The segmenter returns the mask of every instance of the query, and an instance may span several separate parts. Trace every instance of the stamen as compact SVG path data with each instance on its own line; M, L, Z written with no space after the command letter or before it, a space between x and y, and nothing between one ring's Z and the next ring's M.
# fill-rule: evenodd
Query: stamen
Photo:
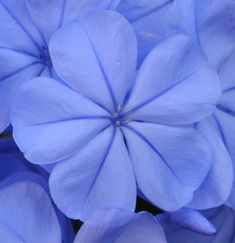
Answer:
M128 124L133 120L131 119L128 119L124 121L126 122L124 123Z
M118 105L117 110L119 113L121 112L123 108L122 105Z
M120 115L116 112L115 112L112 117L115 118L116 118Z
M130 115L128 114L132 113L132 110L130 109L126 111L126 115Z
M117 125L115 126L120 126L121 124L122 123L118 120L118 122L117 120L115 124Z

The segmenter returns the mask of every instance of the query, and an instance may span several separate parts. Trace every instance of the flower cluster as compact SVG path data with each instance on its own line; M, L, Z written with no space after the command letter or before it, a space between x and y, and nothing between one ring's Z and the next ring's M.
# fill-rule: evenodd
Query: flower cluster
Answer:
M30 243L179 243L183 242L192 243L232 243L235 236L235 185L233 181L235 157L235 0L0 0L0 239L1 243L25 242Z

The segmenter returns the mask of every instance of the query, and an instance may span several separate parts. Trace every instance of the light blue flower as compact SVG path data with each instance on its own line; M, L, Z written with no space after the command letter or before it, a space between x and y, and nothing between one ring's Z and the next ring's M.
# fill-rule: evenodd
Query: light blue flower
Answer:
M39 164L56 163L50 178L50 188L53 198L58 206L67 216L84 220L99 209L110 207L124 208L134 210L136 197L136 184L145 197L157 206L169 211L175 211L191 201L194 192L201 184L205 178L211 165L211 152L207 141L190 125L212 113L220 95L220 89L216 73L206 63L200 52L192 44L189 38L183 35L174 36L154 49L148 56L136 74L137 51L135 34L129 23L119 14L113 11L102 11L68 25L54 35L50 44L50 50L56 71L67 84L48 78L37 78L24 84L15 100L12 115L15 140L29 161Z

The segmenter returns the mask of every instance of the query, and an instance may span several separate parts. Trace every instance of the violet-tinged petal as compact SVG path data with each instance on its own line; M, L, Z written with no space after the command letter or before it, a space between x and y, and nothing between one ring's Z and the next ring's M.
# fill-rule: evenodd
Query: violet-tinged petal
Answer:
M120 131L110 127L105 130L99 135L95 137L89 144L82 149L73 157L58 164L53 171L50 178L50 188L53 199L60 209L69 217L85 220L96 211L108 207L123 208L131 210L134 210L135 204L136 192L134 176L130 159L128 154Z
M222 207L210 216L207 216L207 212L206 211L205 216L215 225L217 232L217 233L211 236L200 234L202 233L196 233L189 230L184 229L172 223L164 224L163 227L167 237L168 243L182 242L199 243L197 242L204 243L217 243L226 242L230 243L234 242L234 231L235 221L234 219L235 215L233 210L228 208L229 207L222 206ZM211 210L214 211L216 210Z
M74 243L108 243L112 242L121 243L128 243L132 242L139 243L151 243L155 242L160 243L166 243L165 237L161 227L155 218L149 214L145 212L135 214L131 212L125 210L119 209L108 209L96 213L90 218L84 224L80 230L77 235Z
M209 115L214 111L217 102L221 94L221 90L219 80L215 70L208 66L199 49L193 45L187 36L182 35L178 35L164 42L153 50L148 56L142 65L138 74L137 79L130 95L130 97L126 105L126 109L132 110L131 119L154 122L172 125L177 125L188 124L200 120Z
M33 242L37 243L44 242L61 242L61 230L54 210L51 202L46 192L38 185L32 182L18 182L8 186L0 190L0 232L1 230L0 238L1 242Z
M26 79L31 78L40 73L43 67L42 63L33 56L29 56L19 52L13 50L0 47L0 108L1 106L0 113L0 133L10 124L10 112L15 94L19 87Z
M80 1L72 0L39 0L41 1L33 0L25 0L26 4L33 23L43 32L44 38L48 41L53 33L65 23L72 20L76 19L81 16L90 12L96 11L103 10L108 6L110 0L78 0Z
M126 94L128 90L135 72L137 51L136 42L134 31L125 19L119 14L113 11L102 11L91 15L79 22L75 22L65 27L54 35L50 43L50 50L52 57L54 66L59 75L71 86L81 93L101 104L113 112L117 109L118 105L122 105Z
M195 210L187 208L184 208L180 210L175 212L169 213L170 215L170 220L183 228L199 233L208 235L212 235L216 233L216 229L214 225L205 217L199 212Z
M138 52L138 63L141 64L144 59L151 50L157 45L169 37L179 32L181 28L173 0L120 0L120 2L115 9L125 16L131 23L136 32L137 36L139 54Z
M217 123L216 117L212 116L204 120L197 125L198 130L207 140L211 146L213 155L212 160L212 165L210 170L207 176L200 187L194 194L193 200L189 204L188 206L193 208L200 209L204 209L213 208L225 203L227 199L232 188L233 176L233 168L231 159L229 155L226 147L222 138L221 130Z
M172 127L148 123L138 122L134 122L123 128L127 143L130 155L132 159L138 185L143 193L152 203L161 208L168 211L175 211L191 201L194 191L201 185L207 174L211 165L211 155L209 147L205 140L194 129L187 127Z
M109 119L105 118L108 114L105 110L86 98L80 95L65 85L58 81L47 78L37 78L26 82L21 86L20 91L15 100L14 106L12 110L12 121L14 128L14 137L21 150L29 161L37 163L49 163L55 162L71 155L75 152L85 143L107 126Z

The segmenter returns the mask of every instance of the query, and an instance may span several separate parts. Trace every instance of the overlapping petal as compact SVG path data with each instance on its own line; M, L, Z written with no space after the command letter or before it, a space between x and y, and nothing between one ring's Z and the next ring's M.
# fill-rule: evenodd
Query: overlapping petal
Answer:
M212 235L216 233L216 229L214 225L203 215L198 211L191 209L187 208L183 208L175 212L161 214L156 216L160 223L161 224L166 224L170 222L174 223L183 228L189 230L199 233L207 235Z
M138 63L141 64L144 59L151 50L157 45L169 37L181 30L181 27L179 23L179 19L177 17L177 12L175 8L173 0L120 0L116 7L116 11L118 11L122 14L129 20L136 32L137 36L139 53L138 54Z
M150 243L155 242L162 243L166 243L165 237L161 227L155 218L149 214L145 212L137 214L124 210L118 209L110 209L108 210L104 210L96 213L87 221L85 223L77 235L74 243L108 243L112 242L121 243L127 243L131 242L140 243Z
M182 242L199 243L197 242L204 243L209 243L234 242L234 211L226 207L222 206L221 208L218 208L211 211L205 213L209 220L211 220L214 225L215 225L217 229L217 233L215 235L211 236L206 236L202 234L196 233L193 232L189 230L185 230L175 225L171 224L164 224L163 227L166 233L167 239L169 243Z
M198 209L206 209L216 207L224 204L228 197L232 188L233 178L233 167L231 159L229 155L226 147L223 140L223 134L219 123L215 116L211 116L210 118L204 120L198 124L198 128L199 132L203 134L211 146L213 155L212 160L212 165L210 170L206 178L203 182L199 189L194 193L194 197L188 206Z
M33 22L42 32L44 38L48 41L53 33L65 23L72 20L76 19L79 17L92 11L97 11L105 9L109 5L110 0L78 0L80 1L72 0L39 0L41 1L33 0L26 0L26 5L29 13ZM50 21L47 20L50 19Z
M52 242L61 242L61 232L60 228L54 209L50 200L46 192L38 185L32 182L18 182L8 186L0 190L0 205L1 209L0 214L0 228L1 232L0 237L1 242L33 242L38 243L43 242L47 243Z
M178 35L164 42L153 50L146 59L140 69L129 99L126 105L126 109L131 110L133 114L131 115L132 119L154 122L173 125L188 124L202 119L213 112L221 94L221 90L219 80L215 70L208 66L201 54L200 50L193 46L187 36L182 35Z

